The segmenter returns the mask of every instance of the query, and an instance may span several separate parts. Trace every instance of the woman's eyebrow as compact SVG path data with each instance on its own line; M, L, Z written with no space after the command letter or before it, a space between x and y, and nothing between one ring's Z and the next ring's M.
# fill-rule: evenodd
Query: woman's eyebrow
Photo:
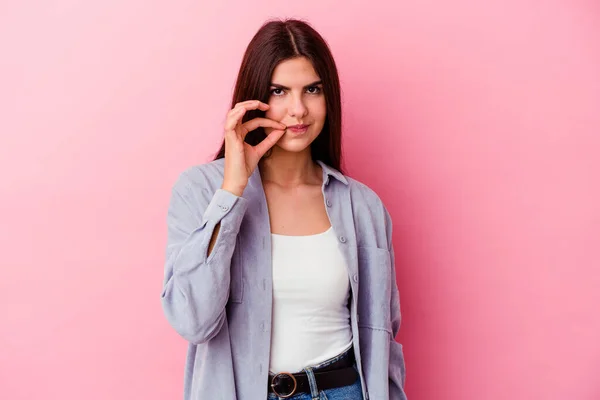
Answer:
M290 90L290 88L279 84L273 83L271 83L271 86L281 89L288 90ZM321 82L323 81L319 80L304 86L303 88L305 89L309 87L315 86L323 83Z

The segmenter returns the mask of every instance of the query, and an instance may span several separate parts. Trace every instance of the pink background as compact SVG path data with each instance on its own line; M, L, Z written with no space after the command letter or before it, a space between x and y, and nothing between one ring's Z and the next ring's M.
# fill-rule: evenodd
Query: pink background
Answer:
M245 46L263 21L271 16L307 18L328 40L338 64L343 88L346 166L349 173L377 191L392 213L404 325L398 338L405 346L408 396L411 400L600 399L600 163L599 154L600 98L600 5L592 0L378 1L227 2L114 0L106 1L4 1L0 6L1 73L0 138L0 244L2 252L0 288L0 399L123 400L181 399L186 344L166 323L160 305L168 197L177 174L190 165L207 161L218 147L234 81Z

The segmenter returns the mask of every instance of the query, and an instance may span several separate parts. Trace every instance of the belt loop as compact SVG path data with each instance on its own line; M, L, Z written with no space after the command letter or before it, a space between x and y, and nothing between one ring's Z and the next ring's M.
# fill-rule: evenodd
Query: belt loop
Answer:
M319 391L317 387L316 380L313 372L312 367L307 367L303 369L306 373L308 378L311 395L312 400L319 400Z

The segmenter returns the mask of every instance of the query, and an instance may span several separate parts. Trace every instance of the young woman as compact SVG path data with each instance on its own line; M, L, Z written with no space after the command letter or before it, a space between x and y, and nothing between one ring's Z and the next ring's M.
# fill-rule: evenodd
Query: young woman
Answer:
M186 169L175 183L168 212L168 237L162 305L167 319L174 329L189 342L184 384L185 400L330 399L406 399L404 391L405 370L402 345L394 341L400 326L400 307L395 275L390 216L378 196L365 185L341 173L341 106L339 81L334 60L324 39L304 21L291 20L266 22L252 39L242 60L231 108L226 117L223 146L214 161Z

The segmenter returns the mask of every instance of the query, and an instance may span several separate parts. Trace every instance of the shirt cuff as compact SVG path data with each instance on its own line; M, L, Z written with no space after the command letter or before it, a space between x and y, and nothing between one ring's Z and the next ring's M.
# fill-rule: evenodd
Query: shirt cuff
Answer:
M241 209L242 214L244 213L246 204L243 198L223 189L218 189L211 200L204 213L203 218L205 222L211 222L215 225L219 223L226 215L236 209Z

